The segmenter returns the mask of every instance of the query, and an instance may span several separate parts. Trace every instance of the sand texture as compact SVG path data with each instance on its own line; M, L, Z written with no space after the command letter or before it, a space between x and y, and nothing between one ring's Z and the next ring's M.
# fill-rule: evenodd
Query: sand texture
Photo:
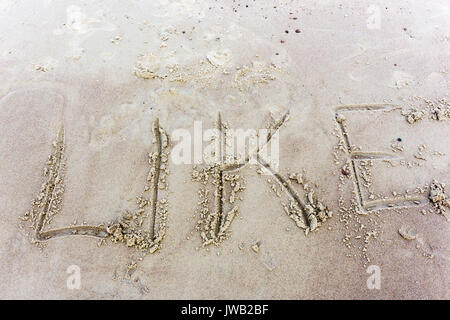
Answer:
M450 43L449 1L376 1L372 4L359 1L215 1L197 0L107 1L0 1L0 190L0 298L131 299L449 299L450 267L450 102L449 91ZM241 159L227 156L231 130L272 129L262 145ZM179 151L180 134L202 135L208 128L219 135L203 139L203 146L192 143L192 156ZM262 154L278 144L279 164L274 164ZM219 147L215 153L204 149L214 142ZM209 164L202 157L214 157Z

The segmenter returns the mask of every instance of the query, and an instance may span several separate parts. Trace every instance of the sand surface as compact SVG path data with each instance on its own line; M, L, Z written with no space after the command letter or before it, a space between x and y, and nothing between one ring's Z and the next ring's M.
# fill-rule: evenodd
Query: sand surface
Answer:
M135 299L322 299L326 298L363 299L450 299L449 224L444 211L450 190L450 115L449 102L450 9L448 1L344 1L197 1L193 0L111 1L2 1L0 5L0 209L2 225L0 236L0 298ZM238 190L235 201L230 201L230 189L223 196L223 212L238 208L225 237L203 247L201 233L208 223L198 226L201 195L207 189L212 200L203 207L215 211L215 185L193 179L193 164L175 164L169 153L166 162L159 161L157 134L172 136L182 128L194 135L194 121L201 121L203 129L217 127L218 111L225 127L264 129L289 114L289 119L279 129L279 167L276 175L261 171L261 164L246 165L236 171L245 189ZM140 207L157 211L157 227L166 211L165 235L147 255L108 234L106 242L97 237L69 234L35 242L36 228L29 213L43 183L57 187L41 197L59 212L43 225L41 231L82 226L110 227L128 212L135 214ZM305 206L311 193L316 222L306 219L308 232L298 227L292 216L292 189ZM433 180L448 185L441 198L429 201ZM152 204L155 177L147 174L163 164L158 182L157 203ZM52 172L43 174L50 154L55 154ZM79 270L79 289L67 284ZM64 143L64 154L60 164L53 142L57 152ZM177 142L171 141L162 153L172 151ZM372 277L379 271L380 279L372 283ZM47 208L35 205L38 214ZM195 172L205 168L205 164L197 165ZM319 210L318 198L326 209ZM222 172L219 166L212 175ZM232 179L225 182L236 187Z

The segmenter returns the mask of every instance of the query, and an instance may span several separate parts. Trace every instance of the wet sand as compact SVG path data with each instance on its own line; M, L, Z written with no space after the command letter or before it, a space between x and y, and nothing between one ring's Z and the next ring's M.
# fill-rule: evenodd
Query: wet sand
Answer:
M279 2L265 1L133 1L125 8L120 1L73 4L67 1L3 1L0 5L0 177L0 209L3 225L0 235L0 298L136 299L449 299L449 250L448 197L450 188L449 35L448 2L381 1L369 6L354 0L341 4L330 1ZM195 137L195 122L201 121L202 129L278 129L279 168L268 168L264 159L230 169L236 163L223 157L211 167L204 163L179 164L173 159L178 141L172 139L181 129ZM79 290L67 284L75 269L80 271ZM380 274L379 290L372 282L375 268Z

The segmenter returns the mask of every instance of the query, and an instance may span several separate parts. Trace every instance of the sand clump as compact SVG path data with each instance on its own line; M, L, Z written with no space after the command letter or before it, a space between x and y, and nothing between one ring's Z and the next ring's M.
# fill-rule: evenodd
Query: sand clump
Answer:
M282 75L286 75L286 72L273 64L257 61L253 61L248 64L237 66L233 65L232 52L228 49L209 51L204 58L183 62L176 59L176 51L172 51L170 54L160 55L156 53L148 53L140 54L134 64L132 73L138 78L146 80L159 79L169 83L187 84L188 83L208 89L229 87L237 89L241 92L252 90L256 86L265 85L275 80Z
M443 183L439 183L439 182L435 180L431 183L429 191L429 195L428 197L433 206L437 213L443 215L448 219L446 209L450 207L450 199L448 199L448 197L445 193L445 184Z
M152 54L144 54L139 57L135 64L133 73L138 77L144 79L152 79L161 77L157 73L160 69L161 64L160 59L156 56Z
M261 242L259 241L255 243L251 246L251 250L252 249L254 253L259 253L260 251Z
M423 119L425 115L425 112L417 109L416 108L412 108L406 112L403 113L408 123L413 124Z
M227 49L223 50L210 51L206 57L209 62L214 66L219 67L223 66L229 63L232 59L232 55L231 50Z
M198 204L200 217L195 228L200 234L202 241L202 248L211 244L219 245L222 242L230 237L231 233L229 229L233 221L239 213L239 209L235 204L236 200L241 199L238 195L245 189L242 178L239 174L226 173L223 167L217 164L208 166L200 170L194 169L192 173L192 177L193 181L202 183L204 187L200 188L198 192L199 199ZM210 183L215 190L211 191L206 186ZM230 205L232 209L226 210L225 205ZM214 204L214 209L210 209L210 203Z
M399 233L404 239L409 240L414 240L417 238L417 234L416 230L409 226L405 225L404 225L400 227L398 231Z
M291 180L302 187L305 195L303 200L301 200L299 194L291 188L286 190L293 190L292 199L287 203L283 204L283 208L287 215L295 222L296 226L304 230L307 236L309 232L314 231L324 223L328 219L332 217L332 211L328 209L328 207L323 204L323 201L318 198L310 184L306 180L303 173L292 173L287 175L290 182Z
M446 120L450 120L450 104L445 98L441 98L436 101L428 100L425 101L430 111L431 119L441 121Z

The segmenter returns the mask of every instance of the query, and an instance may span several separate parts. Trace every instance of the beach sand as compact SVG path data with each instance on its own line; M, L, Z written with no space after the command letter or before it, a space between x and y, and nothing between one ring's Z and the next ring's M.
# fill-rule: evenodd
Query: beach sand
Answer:
M450 192L449 23L449 2L374 1L373 5L354 1L180 1L110 1L80 2L43 0L18 2L5 0L0 5L0 210L2 225L0 236L0 298L127 299L449 299L449 252L448 196ZM279 149L279 167L264 171L264 160L244 164L232 172L226 159L211 167L189 156L186 164L175 161L179 132L189 133L194 143L199 123L203 132L208 129L277 129L277 139L267 143ZM126 229L122 223L133 220L134 225Z

